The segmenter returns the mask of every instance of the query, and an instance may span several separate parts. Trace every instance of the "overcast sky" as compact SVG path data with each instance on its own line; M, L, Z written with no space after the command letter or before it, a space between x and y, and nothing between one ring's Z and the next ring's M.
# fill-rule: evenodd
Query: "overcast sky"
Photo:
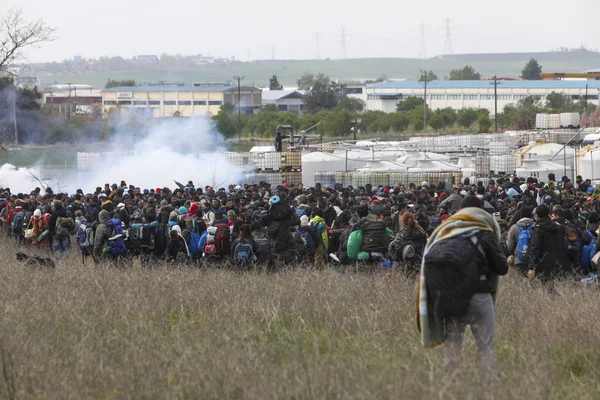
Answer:
M271 0L173 0L169 1L147 0L2 0L0 15L13 6L20 8L28 20L41 18L57 29L58 40L28 52L30 62L59 61L79 54L86 58L118 55L130 57L140 54L199 54L247 59L271 59L272 48L276 59L314 58L317 53L317 30L319 34L319 51L321 58L340 58L342 51L342 26L346 31L346 51L348 57L418 57L421 52L421 23L425 28L426 55L430 57L443 53L445 48L445 19L450 19L452 53L545 51L560 47L577 47L600 48L600 0L506 0L492 3L479 0L431 0L422 2L390 0L305 0L301 1Z

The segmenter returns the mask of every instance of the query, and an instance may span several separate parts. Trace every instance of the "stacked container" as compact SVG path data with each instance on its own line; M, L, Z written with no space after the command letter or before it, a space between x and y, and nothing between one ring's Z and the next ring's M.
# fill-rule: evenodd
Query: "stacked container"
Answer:
M302 165L302 152L280 152L281 158L281 165L282 171L287 172L296 172L301 171Z

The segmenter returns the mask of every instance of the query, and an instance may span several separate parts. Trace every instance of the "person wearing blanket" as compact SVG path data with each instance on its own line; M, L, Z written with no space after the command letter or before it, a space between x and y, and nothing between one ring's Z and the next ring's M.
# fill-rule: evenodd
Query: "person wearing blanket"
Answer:
M417 305L417 325L421 332L422 347L431 348L445 343L444 354L445 369L447 373L452 372L459 365L465 328L469 325L477 346L482 369L491 373L495 369L496 363L494 352L495 318L495 297L498 287L499 276L508 273L508 266L501 247L501 235L499 226L492 216L484 210L482 202L475 196L466 196L458 213L446 219L432 234L424 250Z

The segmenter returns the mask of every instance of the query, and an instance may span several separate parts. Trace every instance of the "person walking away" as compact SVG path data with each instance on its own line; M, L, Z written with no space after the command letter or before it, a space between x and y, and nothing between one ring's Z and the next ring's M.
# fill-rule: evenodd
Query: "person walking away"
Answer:
M558 223L551 220L549 216L549 208L545 205L541 205L536 208L535 213L536 224L532 230L531 237L526 256L526 265L528 269L528 277L532 279L537 276L544 282L548 282L563 276L568 271L569 267L568 254L566 254L566 247L564 242L565 234L564 227Z
M460 363L464 333L468 324L475 339L482 370L491 377L496 367L494 347L495 327L495 295L498 288L499 276L507 273L508 267L500 242L501 238L499 226L492 216L483 209L483 203L475 196L467 196L461 204L461 210L449 218L433 232L425 248L420 280L419 290L417 323L421 333L422 347L429 348L444 344L444 361L446 373L453 373Z
M388 251L392 260L401 264L407 274L412 276L417 274L421 265L422 255L427 239L426 233L418 224L412 213L404 213L401 222L401 229L389 246Z
M527 268L525 263L526 259L527 248L528 248L532 230L535 224L533 217L533 211L531 207L527 206L522 206L520 212L521 218L509 229L507 237L507 250L512 256L511 258L512 264L516 270L526 277L527 274Z
M66 256L71 252L71 235L76 233L76 225L74 220L68 216L61 202L56 202L54 206L55 210L50 219L49 226L49 230L52 235L52 246L54 255L59 258Z

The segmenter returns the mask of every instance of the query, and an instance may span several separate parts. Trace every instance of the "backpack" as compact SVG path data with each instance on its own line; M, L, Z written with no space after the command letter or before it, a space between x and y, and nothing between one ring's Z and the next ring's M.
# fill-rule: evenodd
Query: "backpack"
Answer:
M123 234L123 230L119 219L115 218L110 220L106 224L106 236L108 239L108 243L110 247L110 251L113 256L121 256L126 254L127 250L124 241Z
M198 220L194 218L189 218L185 220L187 229L191 231L192 232L197 234L199 230L198 225Z
M478 259L478 252L485 257L485 253L479 242L477 234L481 231L474 229L466 233L438 241L429 248L424 256L424 269L427 292L436 316L440 317L460 317L466 314L471 297L476 293L482 280L486 279L485 271L481 269Z
M253 235L253 237L258 246L258 249L256 253L259 262L265 262L269 260L270 252L270 242L267 236L261 232L261 234Z
M11 226L13 234L20 236L23 233L24 214L22 211L15 211L12 216L11 221Z
M296 209L296 213L298 217L299 218L305 215L306 214L306 210L310 208L308 205L299 205Z
M222 256L230 254L230 230L228 224L223 222L224 223L219 223L215 224L216 232L214 237L214 241L216 248L217 253Z
M75 222L72 218L68 217L58 217L56 223L56 236L63 238L70 236L71 232L73 232L75 228Z
M314 256L316 252L316 247L314 242L309 232L304 230L299 230L298 232L304 243L305 244L307 253L311 256Z
M253 249L251 244L244 242L240 242L235 246L233 257L235 261L241 263L245 263L253 261L255 257Z
M591 231L588 230L587 233L590 235L591 241L589 244L582 246L581 250L580 261L580 265L585 268L590 268L593 266L591 261L597 251L596 243L597 239L596 235Z
M216 227L209 227L207 230L208 233L206 243L204 250L204 254L208 256L217 254L217 251L215 241L215 236L217 231Z
M201 249L199 249L200 239L201 241L201 236L196 233L197 232L191 231L190 232L190 242L188 246L189 251L191 255L195 257L196 256L200 253Z
M535 225L532 222L529 226L525 227L518 225L517 226L520 230L517 242L517 255L520 261L524 262L526 258L526 254L529 242L531 238L531 228Z
M87 255L91 255L93 253L94 245L94 240L95 234L93 224L88 222L84 222L79 225L77 233L77 241L81 250L83 254Z

